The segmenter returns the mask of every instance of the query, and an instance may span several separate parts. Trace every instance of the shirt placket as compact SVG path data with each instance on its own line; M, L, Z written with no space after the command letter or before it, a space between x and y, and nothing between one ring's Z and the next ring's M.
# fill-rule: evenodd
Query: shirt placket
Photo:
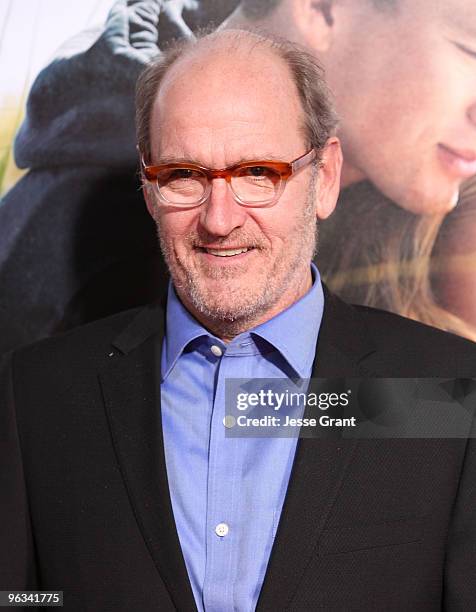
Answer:
M241 472L240 457L237 451L237 440L225 436L225 378L232 376L233 357L228 357L222 346L224 354L220 358L216 380L216 389L213 405L210 429L209 458L207 493L206 542L206 563L203 590L203 602L206 612L222 612L234 610L234 599L233 588L236 563L234 556L238 548L239 537L236 510L240 492L241 481L240 476ZM212 353L218 357L218 350L212 346Z

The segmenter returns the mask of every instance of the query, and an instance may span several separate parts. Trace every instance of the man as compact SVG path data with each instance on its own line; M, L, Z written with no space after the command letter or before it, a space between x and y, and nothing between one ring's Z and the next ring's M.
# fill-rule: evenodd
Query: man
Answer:
M342 188L367 178L388 198L407 210L420 214L447 212L457 204L459 188L464 180L476 174L476 96L474 84L474 65L476 53L476 6L468 0L449 0L435 4L424 0L328 0L312 2L304 0L243 0L225 25L250 24L260 25L307 46L324 66L329 84L334 94L341 123L339 132L344 150Z
M349 302L383 308L476 340L473 313L475 308L469 268L474 268L474 255L457 240L435 240L445 214L455 207L465 180L476 175L476 98L474 84L474 63L476 44L476 9L472 0L451 0L435 3L423 0L327 0L312 2L304 0L243 0L224 27L262 26L307 46L323 65L335 98L340 121L339 131L344 157L338 213L321 230L320 270L330 286ZM445 225L445 236L468 236L466 246L473 236L471 216L472 204L465 198L464 211L450 217Z
M406 212L439 213L453 208L462 180L473 172L474 130L473 42L474 4L469 0L453 0L443 3L378 0L307 2L303 0L245 0L224 27L259 25L307 45L325 67L340 111L344 159L341 201L337 215L321 229L320 271L348 301L379 306L473 338L476 333L441 308L441 304L471 322L467 272L439 265L437 301L431 293L433 278L421 271L430 268L430 256L437 231L431 218L422 219ZM172 3L149 0L117 0L101 37L88 49L49 65L34 84L28 102L27 115L16 143L17 164L32 169L6 197L0 209L1 246L0 255L0 283L5 288L0 298L0 320L8 330L0 339L0 352L151 299L148 283L162 265L155 259L153 228L137 205L138 194L131 157L135 144L131 136L133 85L141 65L173 36L185 31L173 19ZM212 20L217 24L237 5L236 1L215 3L201 2L199 11L187 11L186 18L193 29ZM466 214L456 216L451 234L458 236L469 227ZM437 246L444 263L453 255L454 246L442 239ZM105 220L112 210L119 210L116 233L111 237ZM104 121L100 113L107 112L106 95L116 120ZM410 259L418 262L415 276L405 276ZM402 274L379 277L379 269L401 270ZM64 208L64 192L72 185L74 196ZM145 236L141 244L133 240L134 235ZM129 289L125 292L122 279L127 276ZM138 228L138 233L129 232L130 224Z
M339 142L333 134L335 122L321 74L312 57L288 44L240 31L215 34L171 52L146 70L138 86L138 139L141 152L147 206L155 221L172 280L165 303L123 313L17 351L5 361L2 376L2 506L1 589L63 589L66 610L334 610L473 609L476 599L472 570L475 559L475 527L472 510L476 501L474 440L341 440L228 438L225 434L224 383L230 378L472 376L476 354L473 344L383 312L347 306L322 288L317 270L311 267L316 221L330 215L337 199L341 156Z
M136 157L133 121L134 111L133 91L135 81L147 62L157 54L159 3L145 0L119 0L112 9L103 30L83 32L63 46L49 66L40 72L33 85L27 102L26 117L16 137L15 158L18 167L29 170L2 199L0 207L0 317L0 354L35 340L146 302L153 299L148 290L150 275L158 273L154 227L146 211L141 208L139 186L135 170ZM112 213L115 217L114 233L105 229ZM170 25L166 34L176 34L178 30Z

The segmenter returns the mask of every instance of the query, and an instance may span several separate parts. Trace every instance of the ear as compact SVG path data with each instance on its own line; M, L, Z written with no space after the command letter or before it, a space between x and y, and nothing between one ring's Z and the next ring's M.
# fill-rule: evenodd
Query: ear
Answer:
M331 137L328 140L321 155L321 160L317 180L317 199L316 214L318 219L326 219L333 211L336 205L339 194L340 186L340 177L343 157L340 142L337 137Z
M291 11L295 26L301 43L318 53L326 52L332 44L334 33L334 18L335 0L297 0L291 3Z

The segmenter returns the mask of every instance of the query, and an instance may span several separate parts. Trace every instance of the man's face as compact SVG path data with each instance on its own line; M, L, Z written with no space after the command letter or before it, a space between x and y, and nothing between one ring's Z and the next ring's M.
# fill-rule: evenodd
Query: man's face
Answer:
M398 0L395 10L377 10L369 0L347 1L335 4L333 43L323 57L329 82L334 92L341 123L340 135L344 153L343 186L367 177L388 197L401 206L416 213L446 212L456 204L460 183L476 173L476 3L472 0Z
M184 304L199 318L226 321L227 325L244 321L255 324L272 316L300 297L311 286L310 266L315 240L316 214L327 215L333 207L332 196L323 196L319 183L321 173L308 166L292 177L279 201L271 208L246 208L237 203L224 179L213 179L211 197L201 206L186 210L162 206L149 189L147 197L148 208L158 225L161 245L177 291ZM223 168L240 161L273 159L289 162L305 153L307 147L300 128L301 107L286 67L266 50L236 52L231 66L230 53L205 53L180 60L167 74L153 107L151 134L152 164L165 160L188 160L213 169ZM239 254L230 255L229 250L240 250Z

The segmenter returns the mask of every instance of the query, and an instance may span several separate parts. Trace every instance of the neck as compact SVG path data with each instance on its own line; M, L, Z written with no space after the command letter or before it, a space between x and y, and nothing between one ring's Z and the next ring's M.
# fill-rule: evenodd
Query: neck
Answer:
M349 164L344 162L342 168L340 185L341 189L345 188L353 184L361 181L367 178L366 177L365 174L359 169Z
M261 29L279 34L291 39L293 38L291 28L292 21L290 18L287 3L283 2L268 15L263 19L250 19L245 16L240 6L237 7L233 13L222 22L218 29L233 29L231 28L244 29L250 28L259 30Z
M276 34L300 45L304 45L302 34L295 24L294 9L292 2L282 1L262 19L251 19L245 16L240 5L235 10L229 17L222 22L218 29L255 29Z
M293 22L292 18L288 13L286 3L282 3L265 19L249 20L243 13L241 6L238 6L232 14L222 22L218 29L249 28L263 28L272 32L283 34L290 40L302 44L301 36L295 32L291 26ZM347 163L344 158L342 169L340 185L341 189L366 179L365 174L358 168ZM324 59L319 54L320 63L324 63Z
M263 24L261 21L251 22L243 13L241 6L238 6L220 25L218 30L227 29L231 29L235 28L239 29L244 28L254 27L254 26L258 27Z

